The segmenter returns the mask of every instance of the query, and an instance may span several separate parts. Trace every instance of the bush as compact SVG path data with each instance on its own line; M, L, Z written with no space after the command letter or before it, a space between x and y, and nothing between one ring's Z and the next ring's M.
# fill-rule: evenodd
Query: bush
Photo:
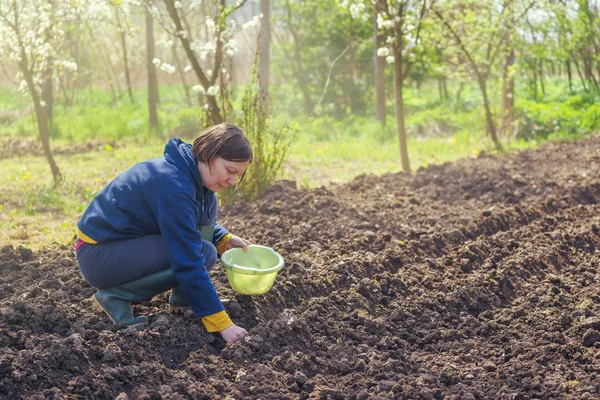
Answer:
M250 143L253 154L253 160L241 184L235 190L231 188L219 198L226 203L241 198L253 201L260 197L265 189L275 182L283 162L287 156L298 129L287 125L277 129L271 129L269 120L258 88L256 71L254 71L252 80L247 86L242 103L242 114L236 118L236 122L243 130Z
M515 115L519 126L518 137L527 140L534 139L540 137L546 138L552 135L583 135L600 128L600 103L595 103L588 96L574 95L560 103L556 102L542 103L524 99L518 100L515 105Z

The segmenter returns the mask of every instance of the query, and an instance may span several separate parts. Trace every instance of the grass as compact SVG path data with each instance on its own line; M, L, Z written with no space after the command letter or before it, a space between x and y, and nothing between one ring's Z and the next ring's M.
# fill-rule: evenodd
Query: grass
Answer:
M191 140L190 134L196 131L199 118L199 109L182 103L182 88L171 86L161 89L160 118L162 122L161 135L148 133L144 103L145 91L136 91L133 105L124 97L113 106L110 94L105 91L91 90L79 92L72 108L57 106L55 113L56 130L52 139L53 146L67 147L86 141L115 142L115 147L99 144L94 151L56 155L56 160L65 179L59 188L53 186L51 173L44 157L27 155L0 160L0 240L5 244L20 245L37 249L52 243L67 244L73 239L76 223L92 198L120 172L138 162L162 155L167 136L179 136ZM293 119L283 111L274 115L272 126L295 122L301 129L281 172L281 178L295 180L298 186L306 188L345 182L360 174L379 174L401 171L398 141L390 105L386 127L368 116L353 116L341 121L328 117ZM406 88L408 150L412 169L474 156L481 151L495 152L493 144L484 134L484 121L476 90L466 88L461 104L440 103L435 87L418 89ZM548 95L537 101L522 99L516 106L531 127L547 129L550 122L551 130L530 140L505 140L505 151L537 147L547 140L572 140L596 129L599 112L593 107L594 97L588 94L565 95L565 82L557 82L556 86L548 85ZM30 115L0 123L0 138L37 141L34 117ZM25 109L28 103L12 91L0 87L0 114ZM570 125L552 115L553 109L569 117ZM579 125L574 125L573 118L578 118Z
M0 184L3 190L0 194L0 226L2 242L15 245L23 245L36 248L54 242L62 244L68 243L73 237L76 222L94 196L121 171L136 163L161 154L164 145L157 141L140 144L131 142L113 150L108 146L96 151L81 154L57 155L56 159L65 180L59 187L53 187L51 174L45 158L30 155L0 160Z
M112 149L108 146L84 154L57 155L56 160L64 176L64 182L58 187L54 187L50 170L44 157L26 156L0 160L0 186L4 189L0 194L0 239L4 244L21 245L32 248L40 248L52 243L67 244L74 238L75 224L93 197L111 180L122 171L138 162L161 155L164 147L163 139L154 139L143 142L132 139L121 141L119 147ZM282 178L295 180L299 187L305 188L345 182L360 174L378 174L401 171L397 139L383 142L364 136L342 141L334 140L315 140L305 136L296 142L282 172ZM410 139L409 146L412 166L415 170L419 167L476 155L480 150L494 151L489 140L464 132L458 135L447 138ZM535 145L531 143L514 142L509 148L522 148Z

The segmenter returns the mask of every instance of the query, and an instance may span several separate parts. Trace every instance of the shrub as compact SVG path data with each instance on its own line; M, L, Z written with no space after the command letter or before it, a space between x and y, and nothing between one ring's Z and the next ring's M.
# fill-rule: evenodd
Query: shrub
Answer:
M252 201L257 200L262 195L263 191L275 181L278 175L280 168L288 153L298 129L287 125L277 129L272 129L269 124L270 120L266 112L257 84L258 79L257 70L253 70L253 80L247 85L242 103L242 112L236 119L236 123L242 128L250 143L253 153L253 160L246 174L243 182L235 190L231 189L224 194L220 196L223 202L230 202L242 198Z

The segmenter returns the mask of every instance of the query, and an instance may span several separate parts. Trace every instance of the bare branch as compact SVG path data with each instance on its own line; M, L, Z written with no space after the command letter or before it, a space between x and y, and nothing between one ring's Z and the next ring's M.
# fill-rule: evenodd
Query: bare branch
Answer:
M442 22L450 32L455 39L459 47L471 65L475 73L479 79L485 78L481 74L478 67L476 62L472 57L470 53L466 48L459 35L455 31L449 23L444 17L437 9L433 9L433 11L436 15Z
M509 33L509 29L506 29L504 34L495 49L494 52L489 60L489 64L490 66L494 63L495 58L499 52L502 42L507 39ZM529 5L523 12L520 16L515 19L515 22L520 20L522 18L527 15L528 11L535 5L536 1L537 0L532 0L532 1Z
M347 52L350 47L351 46L347 46L334 60L331 65L329 70L327 79L324 88L323 92L320 98L315 105L313 111L314 113L314 110L322 101L327 91L329 84L331 75L333 68L338 60Z
M188 58L200 82L205 89L208 89L211 85L211 83L201 67L195 54L191 48L189 40L180 33L184 30L182 23L174 4L174 0L165 0L165 4L170 16L176 27L176 32L175 34L180 40Z

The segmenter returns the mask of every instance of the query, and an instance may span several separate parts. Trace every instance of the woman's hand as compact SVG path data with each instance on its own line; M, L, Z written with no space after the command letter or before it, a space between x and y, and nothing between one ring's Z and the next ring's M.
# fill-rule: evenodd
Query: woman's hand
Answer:
M229 327L219 332L224 340L229 343L234 343L239 341L243 339L247 335L247 331L244 329L234 324Z
M245 239L243 239L237 236L233 235L234 236L231 236L227 244L227 250L238 247L241 248L244 252L248 251L247 247L252 244L251 242Z

